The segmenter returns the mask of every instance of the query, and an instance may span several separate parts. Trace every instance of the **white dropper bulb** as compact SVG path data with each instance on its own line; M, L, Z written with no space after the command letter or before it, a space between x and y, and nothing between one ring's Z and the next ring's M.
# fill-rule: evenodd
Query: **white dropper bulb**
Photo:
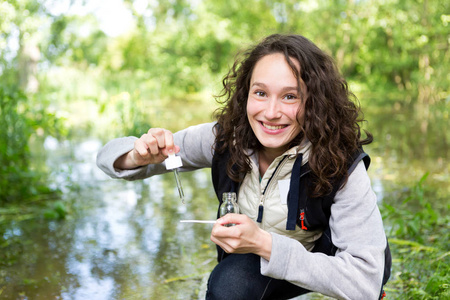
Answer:
M173 153L171 153L165 161L166 169L169 170L170 170L181 167L182 166L182 162L181 157L177 156Z
M183 204L185 203L184 200L184 194L179 176L177 168L181 167L182 166L182 162L181 157L177 156L173 153L170 153L168 157L165 161L166 169L168 170L172 170L174 173L175 178L180 198L181 198Z

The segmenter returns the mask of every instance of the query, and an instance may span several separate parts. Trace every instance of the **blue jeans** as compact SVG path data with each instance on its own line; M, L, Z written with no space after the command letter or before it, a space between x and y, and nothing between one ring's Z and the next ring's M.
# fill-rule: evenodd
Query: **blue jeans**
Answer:
M285 280L280 280L265 276L260 273L260 257L254 254L231 254L222 260L214 269L210 275L208 282L208 287L206 295L207 300L236 300L243 299L241 300L284 299L289 299L310 292Z

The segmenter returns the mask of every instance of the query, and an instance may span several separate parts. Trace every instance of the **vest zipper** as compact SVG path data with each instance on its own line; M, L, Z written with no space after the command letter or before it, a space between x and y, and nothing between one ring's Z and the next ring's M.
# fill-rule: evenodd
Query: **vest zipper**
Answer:
M260 198L260 203L258 209L258 213L257 222L262 223L262 219L264 210L264 206L265 194L272 181L272 179L278 175L279 170L281 169L280 167L282 166L283 162L285 162L288 156L284 156L280 162L278 164L268 181Z
M306 230L308 229L305 225L306 222L307 224L306 220L305 213L304 209L301 209L300 216L301 224L301 228L302 230Z
M309 225L310 227L308 220L307 222L306 210L307 204L308 206L309 197L306 197L304 207L300 207L300 213L301 229L304 230L308 230ZM300 175L300 178L307 174L311 172L311 170L307 170L307 171Z

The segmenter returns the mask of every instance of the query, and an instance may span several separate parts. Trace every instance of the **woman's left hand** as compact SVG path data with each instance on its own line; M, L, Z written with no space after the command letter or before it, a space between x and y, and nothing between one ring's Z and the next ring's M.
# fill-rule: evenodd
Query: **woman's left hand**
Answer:
M226 253L254 253L268 260L270 259L272 244L272 236L267 232L258 227L255 222L245 215L239 214L232 214L230 213L219 219L218 219L213 228L211 234L211 240L223 249ZM235 224L235 226L226 227L225 224Z

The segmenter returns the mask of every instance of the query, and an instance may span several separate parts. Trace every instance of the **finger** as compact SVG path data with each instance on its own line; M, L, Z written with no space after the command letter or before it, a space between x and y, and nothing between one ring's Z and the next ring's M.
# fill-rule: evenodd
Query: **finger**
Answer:
M215 238L223 240L226 239L239 239L242 235L243 231L241 230L240 226L231 226L229 227L221 225L217 223L216 223L213 228L211 232L211 236L215 237Z
M228 243L230 239L225 237L218 237L212 234L211 234L210 238L212 242L213 242L224 250L225 252L230 253L231 250L228 244Z
M164 130L164 135L165 147L167 151L167 155L175 152L174 145L174 141L172 132L168 130Z
M211 236L211 241L213 242L220 247L227 253L245 253L246 249L241 246L241 243L240 239L236 238L218 238L212 235Z
M221 246L221 244L222 244L220 240L216 238L213 234L211 234L210 239L212 242L213 242L217 245Z
M135 151L139 154L139 156L143 157L144 158L148 158L150 154L149 155L148 147L144 142L142 139L139 139L135 141L134 146Z
M233 213L229 213L224 216L218 219L216 223L223 226L223 225L228 224L241 224L247 221L248 217L246 215Z
M180 151L181 150L179 146L175 145L174 144L174 148L173 148L175 153L179 153Z
M227 232L227 229L230 227L226 227L216 222L213 227L211 233L211 237L217 238L221 238L229 236Z
M166 138L166 130L161 128L151 128L150 130L149 128L148 134L154 137L156 141L157 147L161 149L165 148L167 146L166 143L167 143ZM173 142L172 140L172 146L170 147L173 147Z
M158 155L160 152L160 148L159 150L157 139L151 134L143 134L140 139L141 139L146 146L148 150L151 155Z

